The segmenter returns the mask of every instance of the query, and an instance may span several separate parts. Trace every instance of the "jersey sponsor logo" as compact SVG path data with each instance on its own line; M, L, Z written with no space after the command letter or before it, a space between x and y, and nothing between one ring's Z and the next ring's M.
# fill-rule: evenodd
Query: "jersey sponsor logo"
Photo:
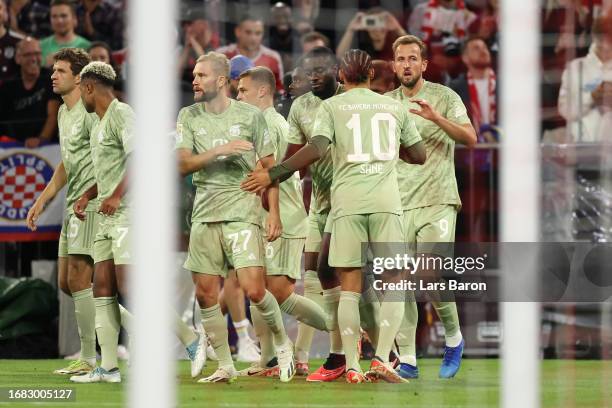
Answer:
M229 129L229 135L232 137L238 137L240 134L240 125L236 124L234 125L232 125Z
M30 208L50 180L54 171L53 167L44 159L34 154L26 152L17 152L0 159L0 218L16 221L25 219Z

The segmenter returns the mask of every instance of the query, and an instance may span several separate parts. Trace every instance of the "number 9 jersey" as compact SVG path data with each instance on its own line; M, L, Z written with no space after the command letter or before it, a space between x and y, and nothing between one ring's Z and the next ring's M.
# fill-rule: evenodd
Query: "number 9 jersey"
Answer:
M334 173L331 191L331 196L334 219L349 215L359 214L384 213L402 214L402 209L396 169L400 146L409 147L422 140L405 106L390 97L380 95L366 88L354 88L346 92L323 101L316 115L313 136L323 136L330 139Z

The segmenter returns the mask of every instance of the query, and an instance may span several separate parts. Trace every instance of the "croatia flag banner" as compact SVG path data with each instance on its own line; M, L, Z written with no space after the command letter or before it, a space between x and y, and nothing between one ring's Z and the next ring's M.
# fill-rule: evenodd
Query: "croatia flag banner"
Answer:
M60 146L56 144L42 146L38 148L28 149L14 144L0 143L0 241L20 241L53 240L59 237L65 205L65 188L56 197L48 203L46 208L39 218L37 224L38 228L33 233L26 225L26 218L29 210L50 180L56 167L61 161Z

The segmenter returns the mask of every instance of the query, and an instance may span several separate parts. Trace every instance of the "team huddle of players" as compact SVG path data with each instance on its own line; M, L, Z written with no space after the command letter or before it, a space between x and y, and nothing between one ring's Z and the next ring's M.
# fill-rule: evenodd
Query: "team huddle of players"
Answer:
M307 375L307 381L331 381L344 376L349 384L370 381L404 382L419 376L415 348L417 309L413 294L388 291L378 295L364 276L364 242L375 256L384 256L393 249L383 243L404 243L407 249L436 255L434 243L454 241L455 217L461 205L454 173L454 142L472 145L477 140L459 96L446 87L423 80L422 73L427 67L427 49L419 38L405 35L394 42L394 70L402 85L383 97L368 89L373 72L370 56L362 50L349 50L339 62L329 48L317 47L303 57L301 66L313 89L294 101L287 121L273 108L274 74L265 67L253 67L240 75L237 100L228 98L229 60L223 55L212 51L200 57L193 71L194 104L179 111L175 146L181 175L193 174L195 190L188 255L184 265L192 274L204 332L193 331L176 315L176 332L191 359L191 376L199 377L205 362L208 343L218 358L218 370L198 382L231 382L238 376L278 376L285 383L297 375ZM73 382L121 382L116 350L120 326L129 328L132 315L117 303L117 292L126 297L126 268L130 263L129 196L126 167L131 148L133 110L112 96L113 69L104 63L90 62L85 54L73 48L56 53L52 79L54 90L65 100L58 114L62 162L27 217L32 229L47 202L67 184L67 210L59 250L60 286L73 297L81 342L81 358L55 373L70 374ZM232 267L249 301L252 321L261 349L261 360L241 371L236 371L229 348L227 325L218 302L222 279ZM439 376L452 378L459 369L464 345L455 302L432 302L444 326L446 345ZM329 332L330 352L325 364L309 373L308 352L314 329ZM366 373L359 364L359 341L363 329L377 351ZM312 179L312 198L308 214L305 209L298 170L308 168ZM282 311L296 318L300 324L295 346L284 330ZM300 278L304 253L304 296L294 293L295 281ZM385 271L384 279L391 282L403 279L405 271ZM101 348L101 364L96 366L95 337Z

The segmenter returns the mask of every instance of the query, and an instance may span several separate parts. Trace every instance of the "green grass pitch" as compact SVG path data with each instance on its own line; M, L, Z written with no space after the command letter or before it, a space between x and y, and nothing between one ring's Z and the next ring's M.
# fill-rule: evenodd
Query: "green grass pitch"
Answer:
M461 370L453 380L441 380L437 378L439 359L420 359L419 363L421 378L406 384L388 384L382 383L350 385L341 380L325 384L306 383L303 377L297 377L290 383L284 384L273 378L239 378L232 384L198 384L189 377L189 364L185 361L179 362L177 370L179 407L212 407L239 408L254 407L311 408L341 407L354 408L387 407L495 407L500 405L500 361L496 359L464 359ZM541 363L542 407L601 407L612 406L612 363L608 361L586 361L546 360ZM65 365L65 360L0 360L0 387L47 387L51 388L72 387L76 390L77 402L53 403L14 403L0 402L0 406L22 407L31 406L46 407L121 407L126 397L124 388L129 379L126 368L122 366L124 384L101 384L77 385L69 383L68 378L51 374L52 370ZM211 373L215 363L210 362L204 373ZM311 368L316 367L322 361L311 361ZM363 365L366 370L369 362L364 361ZM244 368L245 364L238 364L238 368Z

